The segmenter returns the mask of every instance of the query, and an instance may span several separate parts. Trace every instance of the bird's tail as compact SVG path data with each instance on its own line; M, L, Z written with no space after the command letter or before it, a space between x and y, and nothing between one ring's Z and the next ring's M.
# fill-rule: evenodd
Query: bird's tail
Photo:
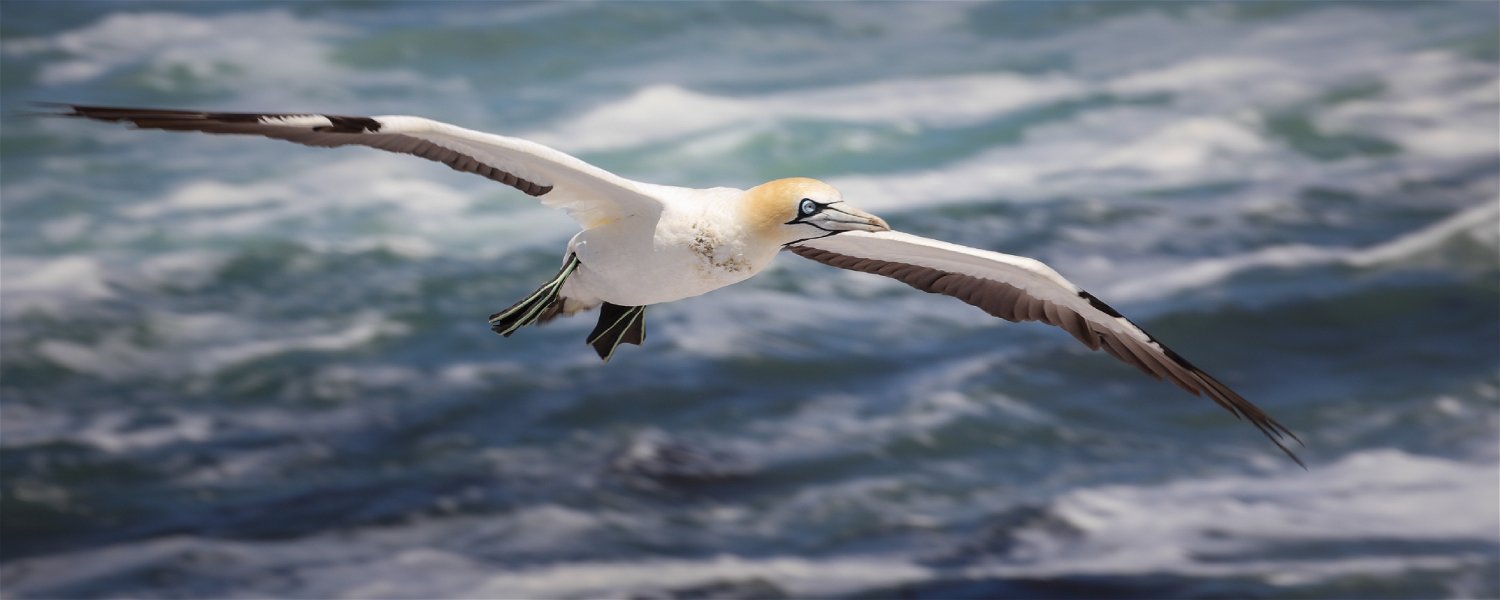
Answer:
M563 283L577 268L580 262L575 254L569 254L562 268L555 276L529 295L506 309L491 315L488 320L492 330L501 335L508 337L522 327L540 321L545 322L556 316L561 311L563 303L559 296Z
M586 340L596 351L601 358L607 362L621 343L641 345L645 338L644 306L622 306L606 303L602 304L598 323Z

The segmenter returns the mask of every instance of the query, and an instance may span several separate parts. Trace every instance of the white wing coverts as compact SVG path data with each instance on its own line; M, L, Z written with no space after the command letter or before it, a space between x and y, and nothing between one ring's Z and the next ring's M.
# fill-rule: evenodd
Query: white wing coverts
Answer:
M131 123L139 128L229 134L257 135L320 147L358 145L413 155L448 165L455 170L477 174L537 197L547 206L562 209L588 229L631 214L653 214L661 209L658 201L641 192L647 185L618 176L562 152L528 140L481 132L415 116L379 116L373 117L279 113L233 113L70 105L61 105L71 111L61 115Z
M1247 419L1299 465L1304 464L1282 442L1286 436L1297 437L1262 410L1161 343L1106 304L1034 259L981 250L893 231L851 231L803 242L787 248L796 254L832 266L891 277L923 291L953 296L994 316L1013 321L1038 321L1061 327L1092 349L1100 349L1154 377L1168 380L1195 395L1205 395L1236 416Z

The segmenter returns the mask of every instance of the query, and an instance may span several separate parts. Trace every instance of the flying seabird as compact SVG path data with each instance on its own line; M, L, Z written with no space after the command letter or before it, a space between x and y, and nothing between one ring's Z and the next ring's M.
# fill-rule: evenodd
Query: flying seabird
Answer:
M1246 419L1300 466L1304 463L1282 443L1297 436L1265 412L1163 344L1108 305L1037 260L943 242L892 230L883 219L852 206L831 185L809 178L778 179L744 190L727 187L696 189L645 183L626 179L547 146L523 139L481 132L415 116L344 116L304 113L235 113L91 106L64 104L58 115L131 123L137 128L256 135L320 147L359 145L422 157L508 185L565 212L583 227L567 245L561 270L533 293L489 318L491 329L507 338L522 327L599 307L599 321L586 340L606 362L621 343L641 344L646 337L644 307L699 295L746 279L765 269L782 249L831 266L894 278L922 291L952 296L1010 322L1037 321L1060 327L1091 349L1101 350L1157 379L1166 379L1194 395L1205 395L1235 416Z

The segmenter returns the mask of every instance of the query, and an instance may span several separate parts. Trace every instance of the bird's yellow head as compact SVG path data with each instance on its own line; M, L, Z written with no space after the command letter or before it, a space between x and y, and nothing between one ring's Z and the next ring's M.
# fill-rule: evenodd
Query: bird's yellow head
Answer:
M849 230L884 231L890 228L883 219L846 204L837 189L823 182L808 178L785 178L771 181L748 190L742 198L741 211L746 223L757 233L782 245L796 241L822 237Z

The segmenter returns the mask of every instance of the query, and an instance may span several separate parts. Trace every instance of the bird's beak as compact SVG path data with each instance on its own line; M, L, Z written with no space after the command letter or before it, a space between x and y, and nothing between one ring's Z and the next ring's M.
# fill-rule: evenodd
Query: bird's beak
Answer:
M818 216L823 217L818 224L822 228L835 231L859 230L866 231L885 231L890 229L889 225L881 218L853 207L845 203L840 202L827 206Z

